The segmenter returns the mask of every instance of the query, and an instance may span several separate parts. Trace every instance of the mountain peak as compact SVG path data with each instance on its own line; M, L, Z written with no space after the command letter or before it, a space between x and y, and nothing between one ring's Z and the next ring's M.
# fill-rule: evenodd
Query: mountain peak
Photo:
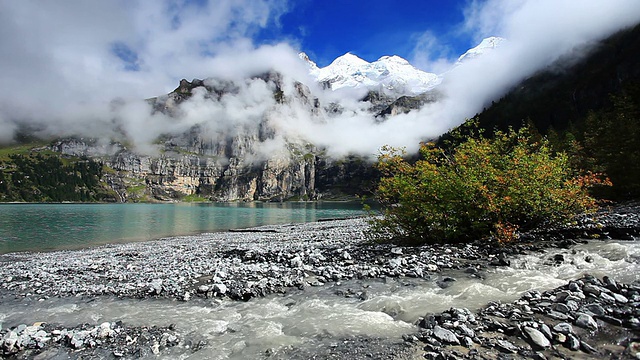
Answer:
M391 55L393 56L383 56L381 57L376 61L379 62L394 63L402 65L410 65L410 63L405 59L401 57L396 55Z
M482 40L479 45L475 47L470 49L458 58L457 62L458 64L464 61L468 61L493 50L501 46L507 40L500 37L489 37Z
M307 63L310 67L312 71L318 69L317 64L310 59L308 55L304 52L299 52L301 53L298 53L299 58Z
M344 65L361 66L370 64L365 60L364 60L357 56L349 52L347 52L347 53L335 59L329 66Z

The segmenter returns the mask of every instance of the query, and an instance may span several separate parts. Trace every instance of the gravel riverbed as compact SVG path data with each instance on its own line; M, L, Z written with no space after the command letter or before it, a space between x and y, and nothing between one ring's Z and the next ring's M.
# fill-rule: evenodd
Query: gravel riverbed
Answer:
M524 234L520 242L504 247L486 243L408 247L367 243L364 235L368 228L367 219L360 218L288 225L268 226L247 230L162 239L150 242L119 244L81 250L38 253L16 253L0 255L0 303L18 302L37 307L38 303L52 299L168 299L178 303L204 301L248 301L266 296L366 279L429 279L444 289L460 275L482 279L487 269L510 266L514 256L535 253L544 254L551 249L569 249L583 242L583 236L633 241L640 231L640 205L626 205L603 211L595 216L586 216L562 228ZM626 284L609 277L585 276L553 289L525 292L518 301L510 303L492 302L476 313L460 307L416 319L416 331L400 340L361 336L341 339L331 346L312 351L292 349L264 356L270 358L315 359L328 358L419 358L442 359L483 358L640 358L640 285L638 278ZM108 319L95 324L80 324L72 327L51 323L46 319L33 319L33 323L0 328L0 343L4 358L134 358L159 356L177 346L196 354L204 345L198 339L186 337L169 324L165 327L128 325L126 319ZM366 289L349 287L336 290L336 295L366 300ZM547 261L560 263L566 260L556 254Z

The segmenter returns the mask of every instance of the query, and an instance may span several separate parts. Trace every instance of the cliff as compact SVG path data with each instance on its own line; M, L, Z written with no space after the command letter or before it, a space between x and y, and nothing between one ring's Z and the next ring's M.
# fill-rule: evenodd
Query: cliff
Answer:
M203 199L215 201L273 201L335 199L352 198L372 188L371 184L376 175L369 161L355 156L336 160L326 155L323 150L299 139L282 138L265 115L254 123L237 124L224 130L211 131L199 124L182 133L163 135L156 143L157 154L144 154L115 141L105 145L94 139L72 138L59 139L51 144L50 149L67 157L87 157L101 161L109 170L104 172L104 180L117 194L116 201L170 201L184 199ZM216 102L225 96L240 91L235 83L193 79L193 81L182 80L179 87L168 95L147 100L155 112L178 117L181 111L181 104L189 100L194 93L204 91L204 100ZM312 115L337 112L335 104L329 104L323 109L305 85L295 82L288 94L281 76L276 73L267 73L252 79L264 82L272 92L275 104L297 106ZM280 144L270 149L271 144Z

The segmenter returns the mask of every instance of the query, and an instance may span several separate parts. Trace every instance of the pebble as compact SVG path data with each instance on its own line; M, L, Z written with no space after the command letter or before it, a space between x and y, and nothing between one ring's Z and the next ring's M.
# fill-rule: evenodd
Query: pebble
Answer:
M525 326L523 329L523 331L526 335L537 347L542 348L546 348L551 346L551 344L549 340L543 333L538 330L531 327Z

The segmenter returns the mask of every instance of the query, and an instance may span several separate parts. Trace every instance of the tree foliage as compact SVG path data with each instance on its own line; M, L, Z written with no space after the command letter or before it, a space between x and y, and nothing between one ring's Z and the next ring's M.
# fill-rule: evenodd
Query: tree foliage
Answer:
M410 244L469 241L493 235L501 241L514 240L517 230L528 230L547 222L552 223L566 220L575 214L595 208L596 200L589 195L588 188L595 184L602 184L607 181L593 174L580 175L571 169L567 154L553 152L545 139L538 136L531 128L526 126L517 131L510 129L506 132L496 131L492 139L484 138L472 121L470 126L463 127L464 137L457 136L452 147L446 150L431 143L423 144L420 151L422 158L414 163L406 162L403 151L386 147L378 158L377 166L383 175L376 194L383 207L383 215L372 220L374 237Z
M620 200L640 198L640 85L627 86L620 94L611 97L613 108L590 113L586 120L586 130L584 136L585 150L588 160L587 166L607 173L614 186L607 190L601 191L607 197Z
M101 181L103 174L103 165L90 159L76 159L63 162L59 157L37 154L28 156L22 155L10 155L8 161L0 163L0 201L49 202L58 202L67 201L82 202L103 201L109 197Z

